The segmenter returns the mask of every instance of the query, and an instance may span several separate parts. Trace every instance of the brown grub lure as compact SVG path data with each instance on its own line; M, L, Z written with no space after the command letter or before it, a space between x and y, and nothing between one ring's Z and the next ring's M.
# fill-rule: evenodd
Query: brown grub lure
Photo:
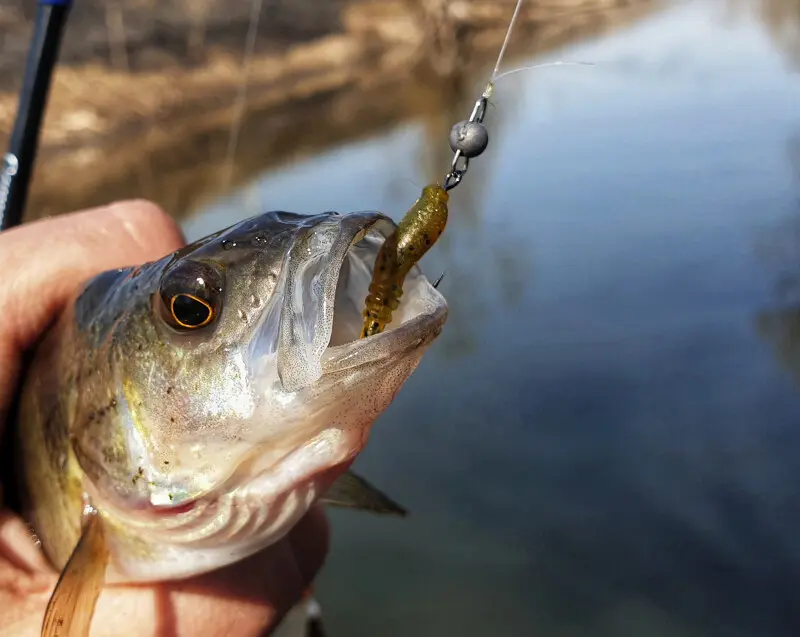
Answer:
M421 195L409 210L392 234L387 238L381 247L376 258L373 276L363 313L364 321L361 338L365 338L382 332L391 321L393 312L399 307L405 278L410 270L434 244L444 230L447 222L449 194L445 188L438 184L431 184L424 187Z
M381 333L391 321L393 312L399 307L405 278L410 270L436 242L444 230L448 219L449 191L460 183L467 170L470 158L480 155L488 145L488 134L483 122L493 86L491 81L476 102L469 120L457 123L451 130L449 142L454 154L450 169L441 185L437 183L425 186L420 196L381 247L377 255L372 279L365 302L364 317L361 339Z

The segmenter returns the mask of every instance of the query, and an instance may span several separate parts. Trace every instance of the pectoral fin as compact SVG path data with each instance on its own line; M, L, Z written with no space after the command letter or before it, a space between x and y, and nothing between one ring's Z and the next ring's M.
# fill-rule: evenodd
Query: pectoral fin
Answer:
M42 637L88 637L96 603L104 583L108 556L108 552L101 520L98 514L93 513L86 516L81 537L62 573L47 606L41 632Z
M351 471L347 471L336 480L324 496L319 500L324 504L333 506L353 508L372 512L377 514L406 516L407 512L405 509L364 479Z

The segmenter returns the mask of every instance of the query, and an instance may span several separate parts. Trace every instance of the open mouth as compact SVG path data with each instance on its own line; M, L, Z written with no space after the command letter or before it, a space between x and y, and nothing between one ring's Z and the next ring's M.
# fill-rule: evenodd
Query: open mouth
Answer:
M395 226L389 218L373 211L333 217L317 226L307 240L294 245L285 265L286 297L281 316L278 356L278 370L285 390L295 391L311 384L327 373L378 361L426 344L438 335L447 316L447 306L443 296L433 287L418 266L414 266L405 278L399 306L382 333L364 339L360 338L364 320L363 313L378 251Z

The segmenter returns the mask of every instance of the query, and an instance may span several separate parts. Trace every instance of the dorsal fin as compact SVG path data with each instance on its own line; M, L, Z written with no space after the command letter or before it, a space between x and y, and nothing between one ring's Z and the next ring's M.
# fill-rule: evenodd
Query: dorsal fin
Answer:
M41 637L88 637L97 601L105 581L106 568L108 561L108 552L101 518L95 511L85 516L81 537L60 576L46 609L41 633Z

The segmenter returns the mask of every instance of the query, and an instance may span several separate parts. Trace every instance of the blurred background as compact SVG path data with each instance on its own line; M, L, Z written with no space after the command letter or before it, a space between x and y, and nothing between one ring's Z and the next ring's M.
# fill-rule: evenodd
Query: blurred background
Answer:
M356 468L412 511L406 520L387 520L347 511L331 512L335 541L318 589L331 637L388 636L796 637L800 632L800 52L800 0L526 0L503 68L555 60L591 62L595 66L558 66L521 72L499 80L487 118L491 144L453 195L449 230L421 264L430 277L447 272L441 288L452 307L446 330L376 427ZM71 15L51 98L28 212L31 219L136 196L152 199L180 220L190 240L263 210L319 211L377 209L399 219L427 181L441 178L449 165L448 128L466 116L489 76L514 5L509 0L79 0ZM6 145L30 33L35 3L3 0L0 4L0 128Z

